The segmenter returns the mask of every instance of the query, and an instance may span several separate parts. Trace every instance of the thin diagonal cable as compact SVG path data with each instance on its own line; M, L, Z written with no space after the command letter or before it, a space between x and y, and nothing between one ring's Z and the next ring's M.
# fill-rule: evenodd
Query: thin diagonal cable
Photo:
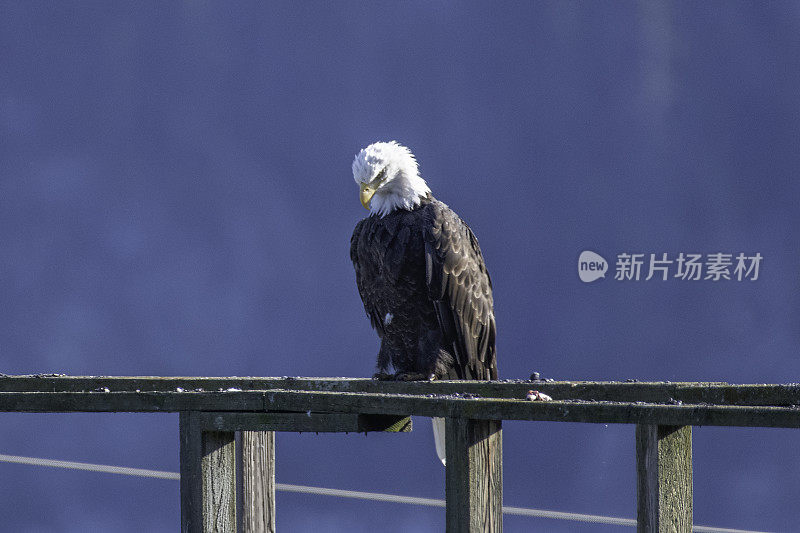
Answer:
M108 465L0 454L0 462L13 463L107 473L161 479L180 480L180 473L174 472ZM445 500L380 493L318 487L290 484L276 483L276 490L290 492L349 498L396 503L441 507L446 507ZM623 526L636 528L637 520L624 518L516 507L504 505L503 510L504 514ZM700 526L694 526L692 531L700 533L767 533L758 531Z
M177 472L173 472L136 468L60 460L0 454L0 462L14 463L30 465L51 467L80 470L144 477L164 479L179 480L181 475Z

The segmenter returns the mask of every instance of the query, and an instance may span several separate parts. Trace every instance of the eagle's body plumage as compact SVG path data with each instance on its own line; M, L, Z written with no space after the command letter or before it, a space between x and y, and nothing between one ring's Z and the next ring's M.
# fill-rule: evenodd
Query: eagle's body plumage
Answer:
M382 340L377 362L378 375L387 375L390 363L399 379L497 379L495 348L495 326L491 283L477 240L471 230L451 209L428 194L412 209L396 209L383 217L371 215L358 223L352 236L350 253L355 269L358 289L372 325Z
M394 142L373 144L357 153L352 165L354 179L359 186L362 206L370 210L370 215L357 224L351 239L350 255L355 268L358 289L366 311L381 340L375 378L408 380L427 379L497 379L495 339L496 332L491 281L476 238L469 227L445 204L433 198L429 187L419 175L416 160L408 149ZM433 418L433 427L437 453L445 463L445 419ZM389 374L390 365L396 373Z

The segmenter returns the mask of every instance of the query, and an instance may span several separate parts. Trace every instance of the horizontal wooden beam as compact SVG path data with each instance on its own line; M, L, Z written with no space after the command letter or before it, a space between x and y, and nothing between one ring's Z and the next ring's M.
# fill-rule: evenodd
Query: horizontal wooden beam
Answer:
M365 378L247 377L120 377L93 376L28 375L24 376L0 376L0 392L81 392L108 389L112 392L137 391L149 391L174 392L178 390L212 392L235 390L288 390L330 392L355 392L381 394L454 394L473 395L485 398L523 399L529 389L539 390L558 400L571 400L694 404L800 406L800 384L747 384L739 385L720 382L607 382L506 380L500 381L433 381L405 382L377 381Z
M204 431L277 431L300 432L353 432L357 433L376 432L410 432L412 428L411 418L407 416L370 414L340 413L280 413L270 412L258 413L236 412L205 412L199 412L199 421Z
M173 412L178 411L313 412L397 415L402 416L457 417L487 420L512 420L673 425L704 425L770 427L800 427L800 408L794 407L664 404L637 402L548 401L543 402L490 398L469 398L449 396L420 396L414 395L269 390L265 391L199 392L0 392L0 411L15 412Z

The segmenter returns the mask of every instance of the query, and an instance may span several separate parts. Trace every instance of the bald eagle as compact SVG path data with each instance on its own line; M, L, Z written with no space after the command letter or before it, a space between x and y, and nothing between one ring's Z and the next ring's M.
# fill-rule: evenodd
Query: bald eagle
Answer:
M402 380L464 379L485 380L497 379L495 338L496 332L491 282L477 239L467 224L446 205L433 197L427 184L419 175L417 162L408 148L393 141L373 143L356 154L352 167L354 179L360 188L360 201L371 213L356 225L351 240L350 255L354 265L358 290L368 316L381 341L374 378ZM443 420L433 420L439 457L444 461Z

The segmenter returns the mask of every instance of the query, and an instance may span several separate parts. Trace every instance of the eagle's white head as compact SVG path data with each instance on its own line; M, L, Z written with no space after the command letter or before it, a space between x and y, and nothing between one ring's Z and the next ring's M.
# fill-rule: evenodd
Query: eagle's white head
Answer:
M420 204L422 198L430 194L430 190L425 181L419 176L417 163L410 150L394 141L374 143L363 149L356 155L352 165L354 179L360 187L360 197L362 205L374 215L384 216L398 208L409 210Z

